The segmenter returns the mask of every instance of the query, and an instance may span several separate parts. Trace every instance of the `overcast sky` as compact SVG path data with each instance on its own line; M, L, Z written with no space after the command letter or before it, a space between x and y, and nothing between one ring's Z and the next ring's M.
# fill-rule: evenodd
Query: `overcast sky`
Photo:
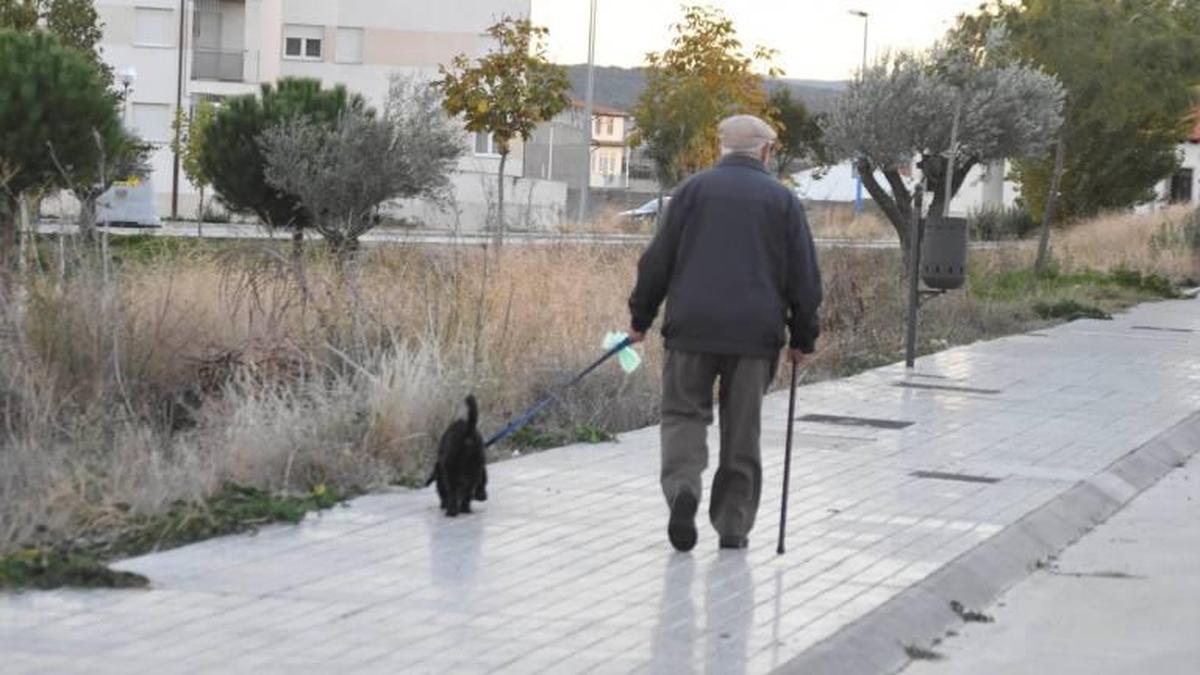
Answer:
M926 46L942 35L959 13L976 9L978 0L711 0L701 3L720 7L732 18L744 44L768 46L781 52L778 64L784 68L787 77L809 79L848 79L859 65L862 51L863 20L847 12L852 9L869 12L868 58L888 50ZM598 65L641 66L646 52L663 50L669 44L669 26L680 19L680 2L673 0L598 0L596 59ZM551 58L560 63L586 63L589 0L533 0L533 21L550 29Z

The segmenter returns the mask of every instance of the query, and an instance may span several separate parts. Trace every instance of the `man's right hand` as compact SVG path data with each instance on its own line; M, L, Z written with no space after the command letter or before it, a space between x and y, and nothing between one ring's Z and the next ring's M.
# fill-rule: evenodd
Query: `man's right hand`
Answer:
M789 348L787 357L789 362L797 366L801 366L805 364L809 356L799 349L795 349Z

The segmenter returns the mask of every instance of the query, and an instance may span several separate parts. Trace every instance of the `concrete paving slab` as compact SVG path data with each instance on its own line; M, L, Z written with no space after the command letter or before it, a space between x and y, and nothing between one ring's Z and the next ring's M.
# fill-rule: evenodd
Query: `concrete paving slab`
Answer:
M991 623L968 623L936 647L940 660L915 662L904 671L905 675L953 675L1045 673L1103 675L1139 672L1167 675L1191 675L1200 663L1200 460L1194 458L1184 467L1175 470L1064 552L1056 560L1006 592L998 604L983 610L995 620Z
M1140 306L1110 322L1082 321L1042 331L1044 337L1015 336L958 348L920 359L916 379L896 365L800 390L798 413L912 421L909 428L853 430L804 421L793 461L787 555L776 557L774 540L787 404L786 391L770 396L764 409L764 503L748 552L718 552L715 534L704 524L692 555L675 554L665 540L666 509L658 490L658 429L624 433L616 444L566 447L491 466L491 499L469 517L441 517L432 489L371 495L293 526L265 528L260 534L219 539L123 562L119 566L151 577L146 591L51 592L0 596L0 644L6 672L288 672L303 668L334 668L346 672L764 672L824 662L831 673L886 672L904 665L903 642L929 640L954 619L947 601L983 604L1024 575L1037 557L1061 549L1200 446L1200 333L1132 330L1138 324L1200 329L1200 301L1173 301ZM896 382L944 380L976 391L901 388ZM917 477L922 472L992 476L995 484Z

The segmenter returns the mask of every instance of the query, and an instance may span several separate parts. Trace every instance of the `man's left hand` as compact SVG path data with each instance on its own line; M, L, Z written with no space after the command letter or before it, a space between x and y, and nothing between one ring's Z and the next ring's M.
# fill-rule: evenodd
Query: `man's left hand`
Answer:
M643 342L645 339L645 333L637 330L631 327L628 333L628 336L631 344L637 344Z

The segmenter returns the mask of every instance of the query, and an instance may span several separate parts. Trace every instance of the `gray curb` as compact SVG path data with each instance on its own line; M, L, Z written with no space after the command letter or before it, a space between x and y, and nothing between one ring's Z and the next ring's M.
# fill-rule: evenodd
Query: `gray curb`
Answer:
M900 594L778 668L775 672L841 675L873 675L897 672L910 662L903 645L928 645L962 620L949 609L951 600L972 608L987 607L1004 591L1030 574L1048 556L1056 554L1122 508L1127 503L1200 450L1200 411L1110 464L1106 470L1080 482Z

